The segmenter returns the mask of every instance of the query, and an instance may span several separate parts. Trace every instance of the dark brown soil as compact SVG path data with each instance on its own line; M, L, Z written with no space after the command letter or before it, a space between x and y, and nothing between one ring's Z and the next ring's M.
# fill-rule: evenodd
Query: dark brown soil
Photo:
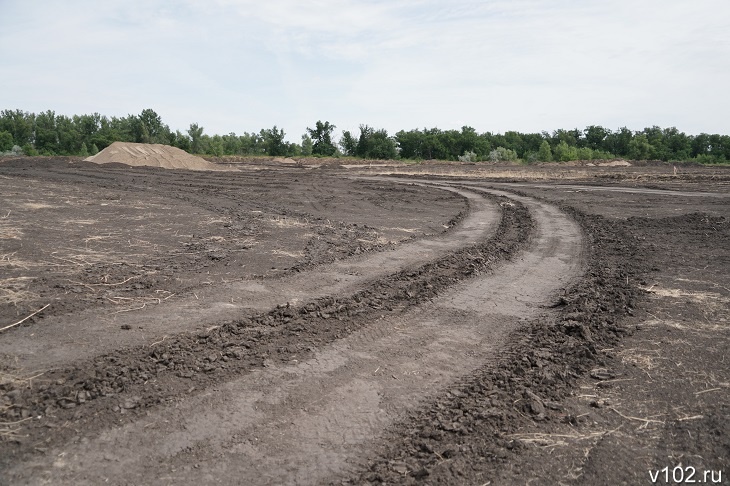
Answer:
M478 369L451 373L449 380L411 394L380 426L341 423L327 434L364 432L345 457L350 467L300 467L252 483L593 484L651 484L650 475L667 467L694 468L697 479L727 477L730 460L730 369L727 365L730 291L730 234L726 174L685 167L686 175L665 175L666 168L538 168L539 183L510 186L501 173L466 172L463 166L437 166L433 172L452 172L458 179L441 176L421 186L387 177L372 180L376 166L353 170L330 164L316 169L260 161L240 172L208 173L100 166L61 159L19 159L0 162L0 327L14 324L50 302L44 311L0 333L0 344L26 339L64 340L61 323L78 316L114 323L117 314L143 315L158 305L189 302L233 281L273 282L299 275L315 275L334 261L367 261L367 256L435 236L448 239L469 213L471 202L440 183L479 195L501 210L493 233L478 242L359 283L348 292L261 311L241 310L235 319L212 320L201 313L199 330L173 333L109 352L89 341L78 342L79 359L70 354L54 369L28 368L37 359L22 349L5 353L0 370L0 479L0 483L92 483L105 477L113 484L126 484L123 478L103 475L115 468L83 463L84 450L156 417L174 419L173 411L264 371L292 373L300 363L321 363L323 352L394 321L396 330L443 296L459 294L460 286L514 265L547 231L537 212L519 201L548 201L577 222L584 234L583 275L543 302L540 314L514 323ZM148 483L237 482L243 467L213 454L216 442L192 431L190 447L157 464L140 462L130 477ZM277 405L277 421L317 416L317 397L329 394L323 381L321 390L312 389L304 412L292 397ZM246 442L245 457L276 459L296 443L284 433L280 442ZM106 466L136 462L134 439L128 439ZM423 180L424 166L409 169ZM504 197L489 187L523 196ZM552 169L557 180L545 180Z

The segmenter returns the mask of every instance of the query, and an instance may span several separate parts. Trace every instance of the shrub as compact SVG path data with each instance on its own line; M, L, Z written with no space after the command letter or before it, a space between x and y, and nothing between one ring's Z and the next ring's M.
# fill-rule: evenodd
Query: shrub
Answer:
M512 161L517 160L517 153L513 150L508 149L500 146L493 150L489 154L489 160L494 162L505 161Z

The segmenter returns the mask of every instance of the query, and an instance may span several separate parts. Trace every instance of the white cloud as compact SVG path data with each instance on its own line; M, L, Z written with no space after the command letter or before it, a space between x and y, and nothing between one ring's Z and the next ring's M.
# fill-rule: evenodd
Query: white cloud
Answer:
M0 8L0 59L8 72L0 96L0 108L19 108L31 111L51 109L67 114L95 112L121 116L152 106L171 127L183 130L192 122L199 122L210 133L254 131L277 124L294 140L318 119L328 120L342 128L355 129L362 122L392 131L429 126L455 129L466 123L481 131L539 131L599 124L612 128L625 125L637 130L649 125L675 126L690 133L707 132L730 133L730 97L721 95L730 83L730 5L724 0L617 0L613 1L523 0L512 1L358 0L269 1L229 0L175 2L163 0L105 1L78 0L69 2L5 0Z

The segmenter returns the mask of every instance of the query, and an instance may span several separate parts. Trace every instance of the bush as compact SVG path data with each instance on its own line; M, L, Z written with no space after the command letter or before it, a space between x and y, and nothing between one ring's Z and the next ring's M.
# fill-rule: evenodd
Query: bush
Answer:
M478 161L478 157L476 153L472 151L465 151L463 155L459 156L458 155L458 160L462 162L474 162Z
M38 155L38 151L29 143L26 144L22 146L22 153L26 155L27 156L36 156Z
M693 160L699 163L704 164L715 164L726 163L729 162L722 157L708 154L698 154Z
M554 149L554 159L557 161L565 162L579 159L578 158L578 152L577 148L573 146L569 146L565 141L561 141Z
M11 149L8 151L4 151L0 152L0 155L9 156L18 156L23 154L22 148L21 147L17 145L13 145Z
M13 137L11 133L7 131L0 131L0 152L4 152L12 150L13 145L14 147Z
M538 160L545 162L549 162L553 160L552 150L549 143L545 140L543 140L536 155Z
M529 164L533 164L543 160L541 158L539 153L537 152L528 152L528 153L524 155L524 161Z
M489 154L489 160L494 162L505 161L513 161L517 160L517 153L513 150L508 149L500 146L493 150Z

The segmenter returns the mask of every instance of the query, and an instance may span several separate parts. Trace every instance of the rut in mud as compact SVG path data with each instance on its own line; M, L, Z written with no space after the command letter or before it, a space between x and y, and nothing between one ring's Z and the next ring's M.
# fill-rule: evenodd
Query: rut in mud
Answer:
M469 190L444 188L465 198L469 203L469 213L454 230L446 235L420 239L400 246L396 249L347 259L275 280L247 280L206 286L194 292L153 305L143 313L131 312L117 314L111 319L98 319L98 309L92 309L53 319L52 325L22 328L0 340L0 355L14 356L27 369L47 369L62 366L67 362L90 358L121 347L145 345L176 333L197 331L215 324L267 311L279 305L295 307L321 298L349 296L364 288L366 284L403 269L418 266L441 257L460 248L488 239L497 227L499 214L496 204ZM94 342L94 347L80 348L79 342ZM54 338L57 327L64 330L62 335ZM50 338L54 340L54 346L49 349L47 344Z
M20 341L63 341L63 325L73 314L89 316L97 344L109 331L109 345L99 346L79 332L77 346L43 360L60 364L54 369L22 369L36 354L8 355L0 367L0 484L67 483L241 483L270 482L428 484L636 484L674 459L697 468L722 469L727 462L727 339L727 176L700 174L645 188L642 175L596 172L570 184L504 184L466 177L458 167L450 169L458 179L399 180L354 176L355 170L284 168L271 163L228 175L92 166L43 158L0 163L0 205L9 205L0 215L0 266L13 272L0 285L0 323L13 322L53 300L53 306L0 336ZM187 305L188 332L178 332L143 317L174 306ZM493 216L468 242L461 235L480 204ZM566 233L550 233L564 216L574 230L582 229L579 261ZM560 267L574 278L552 279ZM259 302L235 301L241 291ZM115 347L112 339L128 340L131 346ZM316 276L328 288L318 294ZM362 176L379 171L360 168Z
M160 408L82 443L61 447L62 458L49 465L46 458L59 457L54 451L10 469L12 475L20 480L29 471L35 478L53 476L55 482L94 483L124 473L129 480L138 481L153 477L177 483L193 483L219 478L260 478L260 483L317 482L352 468L373 439L407 409L415 406L427 395L443 387L492 358L505 335L523 320L547 312L543 307L580 272L581 234L577 225L553 206L517 196L514 201L500 200L507 211L521 203L529 209L537 229L526 251L488 273L457 283L418 306L399 313L385 312L354 332L312 351L311 357L265 362L264 370L256 370L173 405ZM95 472L87 467L93 463L104 463L106 467ZM196 468L188 468L191 460L196 461Z

